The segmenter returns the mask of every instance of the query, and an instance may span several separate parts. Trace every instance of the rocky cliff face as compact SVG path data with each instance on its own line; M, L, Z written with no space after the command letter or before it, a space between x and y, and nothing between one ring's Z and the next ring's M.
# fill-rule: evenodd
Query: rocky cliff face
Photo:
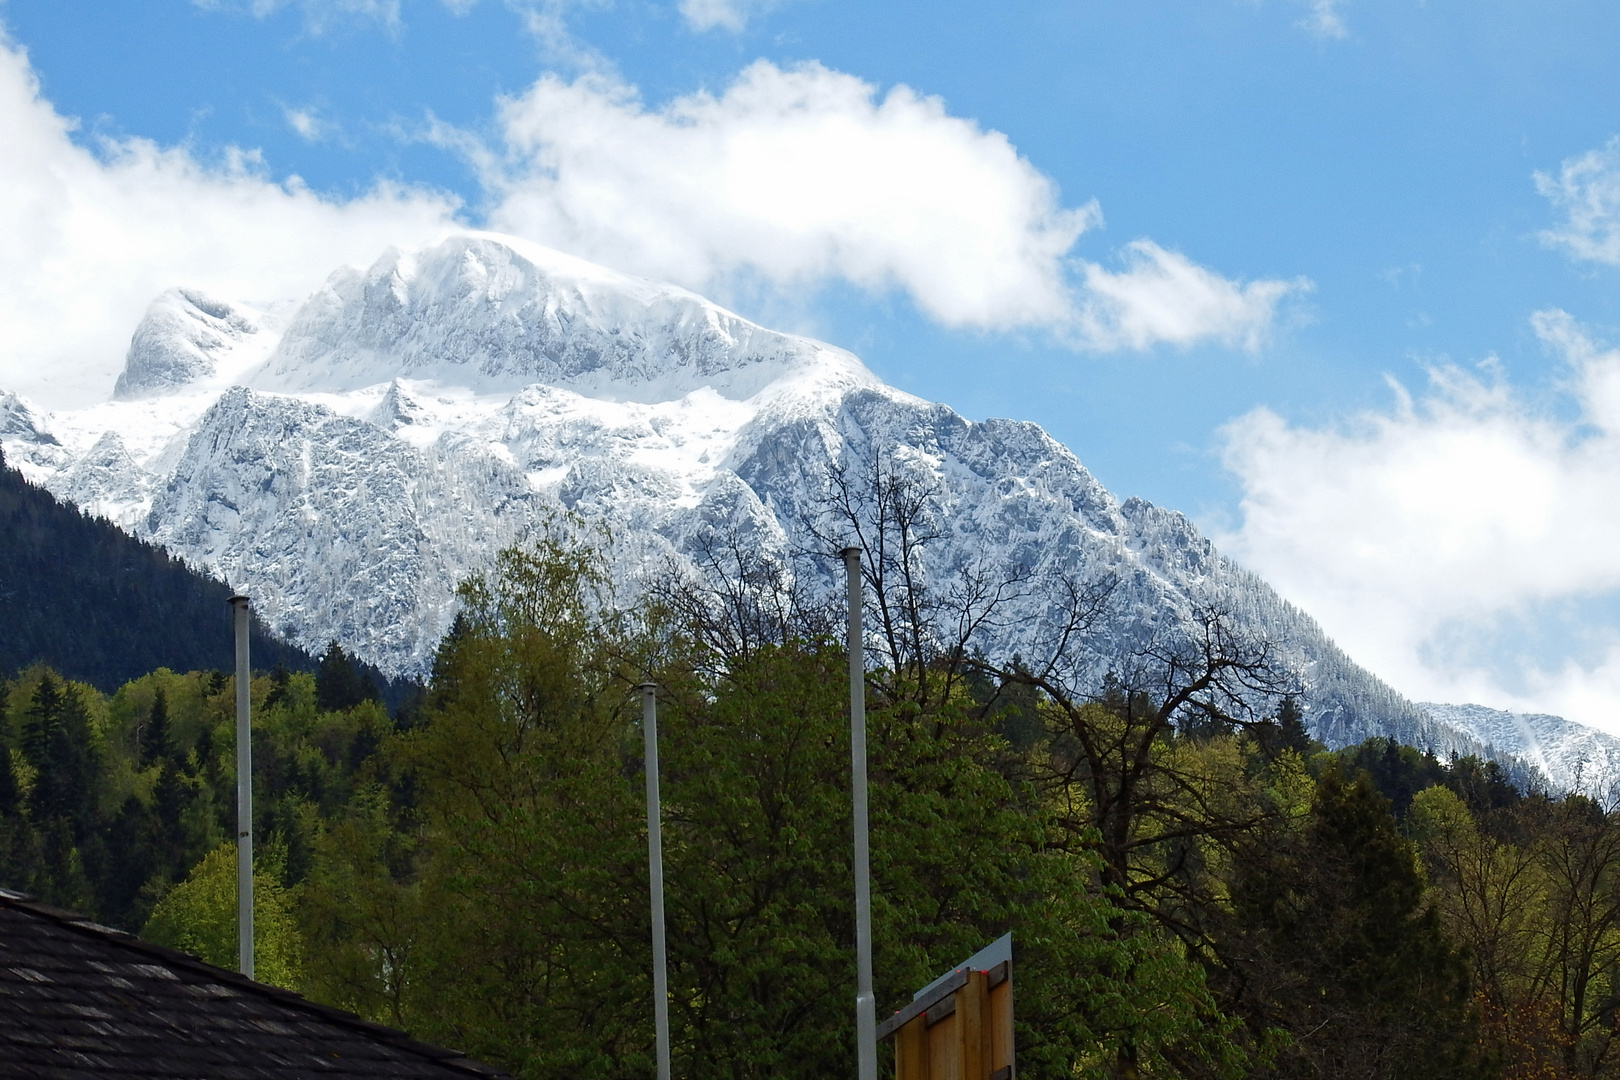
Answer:
M833 466L858 475L879 459L931 492L933 539L925 547L923 571L943 587L975 566L1039 576L1108 577L1119 582L1111 615L1092 643L1095 672L1152 637L1188 631L1200 607L1220 605L1243 630L1267 638L1303 680L1309 723L1332 746L1386 734L1442 754L1479 752L1479 737L1421 711L1343 655L1308 617L1219 553L1182 514L1109 494L1068 450L1032 424L1000 419L977 423L883 384L847 351L758 327L683 290L623 276L511 238L469 233L417 252L389 252L367 270L342 269L299 308L276 315L175 291L160 297L136 331L115 401L45 418L13 396L0 397L0 433L8 458L37 482L224 576L254 596L264 617L297 643L318 650L333 638L392 674L423 674L454 610L454 585L562 507L609 524L618 538L619 570L631 588L640 568L689 558L699 537L716 527L745 534L767 551L806 546ZM1017 600L979 644L994 653L1030 652L1048 615L1050 597L1037 592Z

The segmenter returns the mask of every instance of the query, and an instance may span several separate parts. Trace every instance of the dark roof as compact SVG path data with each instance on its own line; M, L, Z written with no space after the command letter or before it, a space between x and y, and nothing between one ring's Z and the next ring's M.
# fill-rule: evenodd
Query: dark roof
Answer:
M287 1080L310 1077L455 1080L506 1075L454 1052L414 1041L404 1034L214 966L0 888L0 1076L69 1080L116 1077L176 1080Z

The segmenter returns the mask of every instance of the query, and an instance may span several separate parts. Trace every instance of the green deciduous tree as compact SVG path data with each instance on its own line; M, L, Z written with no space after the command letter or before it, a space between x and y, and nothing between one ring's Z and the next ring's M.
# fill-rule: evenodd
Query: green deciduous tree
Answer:
M1251 991L1290 1040L1269 1076L1380 1080L1489 1076L1476 1044L1477 1022L1472 1002L1467 958L1444 937L1438 912L1425 898L1425 883L1410 842L1400 835L1385 801L1365 774L1350 776L1332 768L1321 776L1310 815L1301 828L1273 833L1263 846L1249 849L1233 883L1233 901L1242 924L1266 945L1252 954Z
M141 934L149 940L185 951L217 966L234 969L238 959L237 913L237 857L234 843L225 843L214 849L158 902ZM279 880L272 856L269 866L256 866L254 873L254 972L256 980L291 989L300 988L303 951L302 936L293 914L294 902Z
M424 834L420 859L424 922L415 952L423 996L411 1005L419 1029L536 1076L612 1076L645 1062L651 1041L646 1002L650 986L643 934L645 902L640 803L626 773L625 748L632 712L625 683L615 678L604 653L614 631L601 619L601 568L592 553L547 540L530 549L504 552L491 581L475 580L464 586L462 631L438 655L436 684L424 719L405 741L404 753L421 789Z

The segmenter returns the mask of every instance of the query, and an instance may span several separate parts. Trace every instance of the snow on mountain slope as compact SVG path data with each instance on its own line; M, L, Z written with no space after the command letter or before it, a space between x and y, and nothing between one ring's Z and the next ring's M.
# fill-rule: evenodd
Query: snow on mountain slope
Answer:
M1611 806L1620 794L1620 739L1589 727L1553 715L1517 713L1471 704L1459 705L1423 703L1419 706L1435 720L1468 734L1496 752L1513 755L1543 771L1554 790L1583 792Z
M125 367L114 386L114 398L125 399L154 396L191 384L212 382L222 374L233 375L247 362L261 358L265 348L277 339L265 313L210 298L195 291L175 288L167 291L153 301L135 332L126 355Z
M340 270L301 308L265 365L248 378L252 386L286 392L351 391L399 377L509 393L537 382L615 401L659 402L707 387L730 399L750 398L794 369L814 364L823 376L840 366L851 380L873 380L854 357L816 342L760 328L684 290L622 275L514 238L472 234L452 238L422 253L390 252L366 271Z
M688 556L707 527L736 528L769 550L801 542L833 463L858 471L878 457L897 463L934 492L940 538L928 545L926 573L943 582L983 559L1025 571L1115 576L1117 609L1096 643L1097 670L1154 634L1183 632L1199 605L1222 604L1243 628L1269 638L1305 681L1307 715L1319 737L1336 746L1386 734L1442 754L1480 752L1478 738L1432 718L1346 658L1305 615L1223 556L1183 516L1134 499L1121 503L1037 425L1005 420L977 423L883 384L847 351L762 328L683 290L621 275L516 239L468 233L416 252L391 251L366 270L342 269L297 308L235 305L176 289L159 297L135 332L114 399L76 413L43 416L13 395L0 396L0 438L8 459L51 490L219 573L254 596L262 614L295 642L318 650L333 638L391 673L423 673L454 611L454 585L561 506L612 525L622 573ZM1046 601L1027 597L988 645L1000 651L1032 650Z

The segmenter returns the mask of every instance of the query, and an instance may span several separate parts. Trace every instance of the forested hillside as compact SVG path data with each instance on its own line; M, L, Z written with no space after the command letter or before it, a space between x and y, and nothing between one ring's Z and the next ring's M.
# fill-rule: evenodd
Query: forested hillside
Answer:
M234 665L230 587L109 523L58 502L50 493L28 482L0 456L0 673L43 662L64 677L88 683L106 692L161 667L177 671L228 670ZM255 666L314 670L315 658L269 633L255 620L251 648ZM390 701L396 703L407 693L367 667L364 675L376 681Z
M869 682L875 961L880 1014L1003 931L1015 934L1019 1074L1031 1077L1610 1077L1620 942L1620 817L1586 799L1522 795L1493 762L1441 760L1381 739L1333 754L1311 741L1263 646L1232 637L1211 614L1202 650L1120 658L1118 677L1090 689L1067 685L1059 673L935 652L904 620L929 605L878 579ZM670 584L656 605L624 612L608 604L600 562L588 548L550 540L504 554L494 574L463 587L464 613L439 649L425 698L391 718L341 652L314 673L263 671L253 682L259 976L535 1077L644 1077L651 1072L650 948L637 683L659 683L675 1075L818 1077L852 1073L852 924L845 657L822 632L838 615L799 607L778 580ZM19 673L0 698L0 881L230 966L234 958L233 681L222 673L154 671L106 695L36 666Z

